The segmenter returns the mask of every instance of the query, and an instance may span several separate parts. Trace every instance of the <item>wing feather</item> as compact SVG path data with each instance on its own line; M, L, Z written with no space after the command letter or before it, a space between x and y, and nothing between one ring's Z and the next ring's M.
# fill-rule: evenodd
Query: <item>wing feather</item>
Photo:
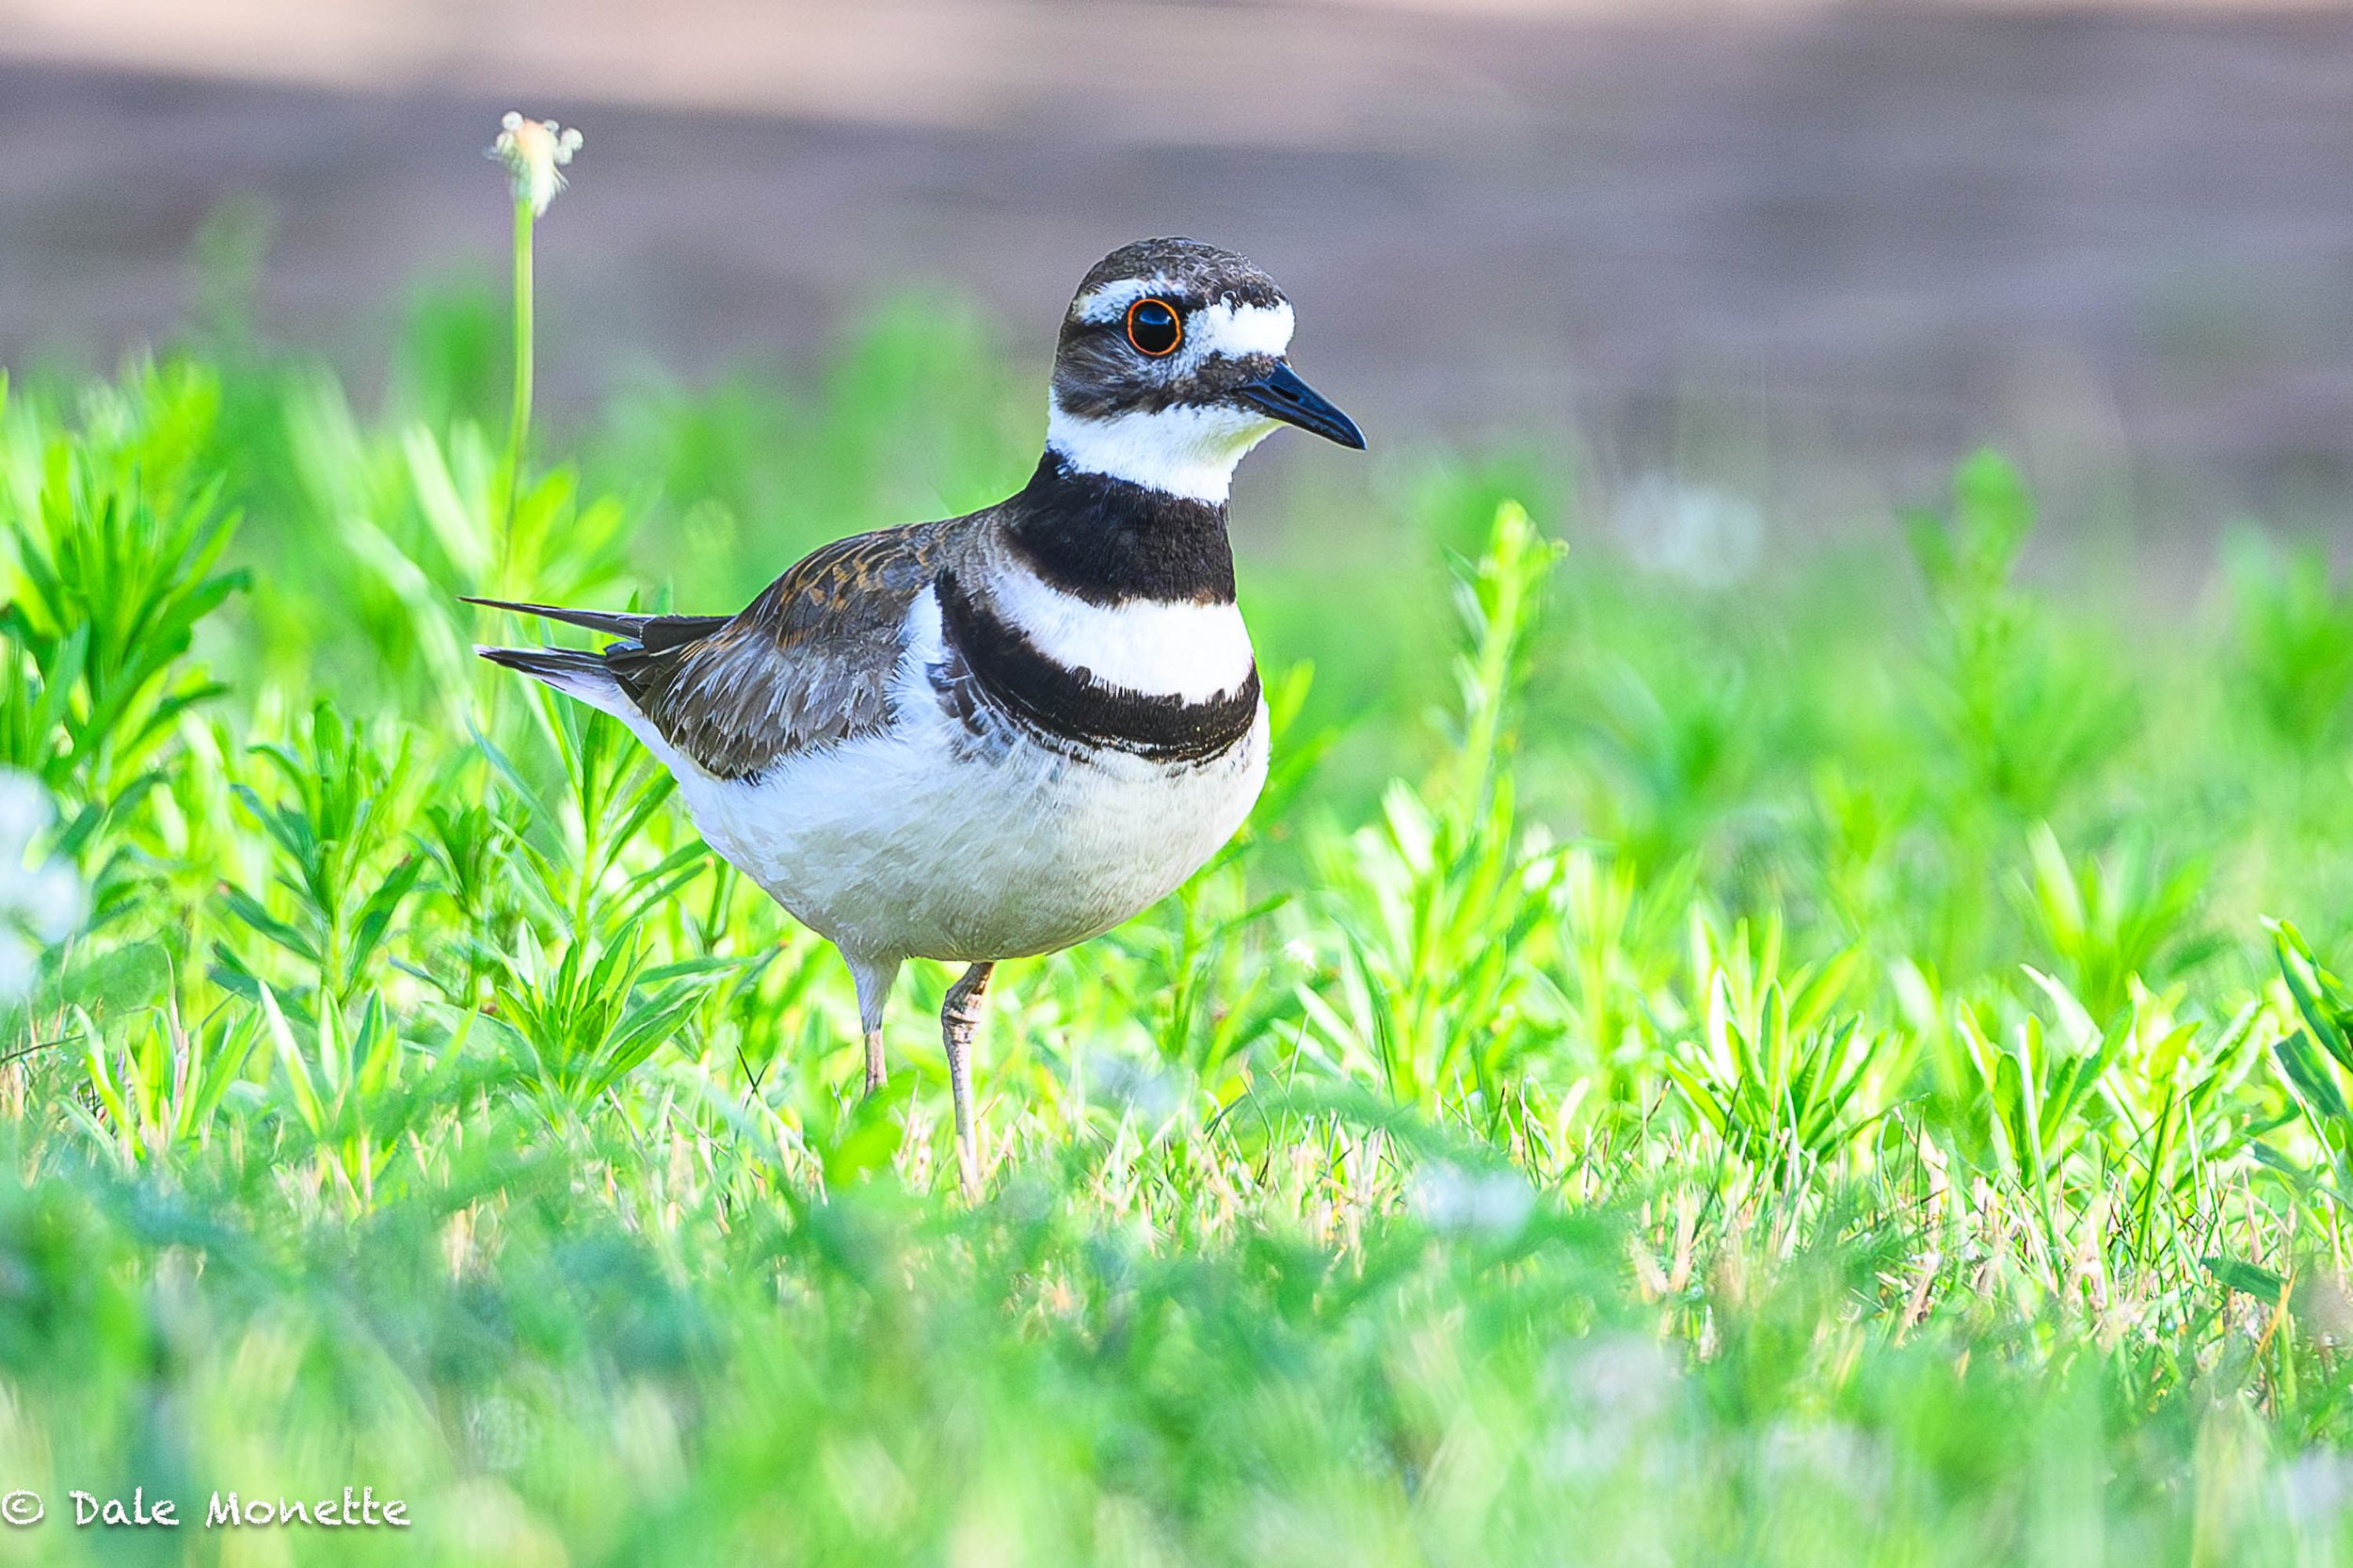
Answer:
M745 777L796 750L841 742L881 729L889 720L889 689L903 652L908 608L936 576L947 523L925 523L857 536L824 547L791 568L741 613L696 636L666 644L648 636L607 649L605 661L629 696L675 746L720 777Z
M623 694L681 752L722 778L749 776L796 750L843 742L883 728L889 721L889 689L903 652L908 608L939 571L943 548L975 516L883 530L836 541L804 557L736 616L647 616L478 599L466 601L539 616L623 639L580 660L600 661Z

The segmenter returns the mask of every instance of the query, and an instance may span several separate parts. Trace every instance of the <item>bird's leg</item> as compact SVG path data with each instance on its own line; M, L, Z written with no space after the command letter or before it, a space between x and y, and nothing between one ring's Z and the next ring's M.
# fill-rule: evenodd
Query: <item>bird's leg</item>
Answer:
M947 992L941 1013L944 1044L951 1080L961 1184L968 1197L978 1197L981 1185L981 1166L975 1122L971 1105L969 1059L970 1046L980 1019L983 999L994 967L990 962L974 963Z
M878 960L848 959L856 987L865 1054L865 1093L870 1096L882 1088L887 1079L882 1030L884 1014L889 991L900 968L898 960Z

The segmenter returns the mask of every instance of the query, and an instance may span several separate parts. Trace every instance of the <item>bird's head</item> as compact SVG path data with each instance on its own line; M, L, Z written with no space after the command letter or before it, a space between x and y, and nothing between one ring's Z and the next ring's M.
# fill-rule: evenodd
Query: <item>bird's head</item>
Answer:
M1083 280L1062 327L1053 373L1048 447L1068 466L1194 500L1223 504L1240 458L1281 424L1290 424L1356 450L1367 444L1356 424L1296 376L1284 357L1293 329L1293 309L1268 275L1242 256L1192 240L1171 238L1138 241L1104 257Z

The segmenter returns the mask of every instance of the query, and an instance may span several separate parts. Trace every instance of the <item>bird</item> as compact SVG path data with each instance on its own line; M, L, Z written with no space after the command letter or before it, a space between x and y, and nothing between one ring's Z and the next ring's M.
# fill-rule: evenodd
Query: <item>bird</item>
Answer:
M1105 934L1171 893L1239 831L1268 775L1269 723L1255 650L1238 605L1227 515L1231 478L1242 456L1284 424L1363 451L1362 430L1290 367L1294 308L1266 271L1237 253L1189 238L1158 238L1115 248L1086 273L1058 328L1042 456L1022 489L969 515L861 533L818 548L732 616L618 613L477 598L466 601L577 627L614 640L598 648L478 647L476 652L620 720L676 778L680 798L705 842L844 958L857 996L869 1095L888 1081L882 1028L888 995L909 958L966 965L940 1009L961 1186L975 1195L983 1185L969 1064L984 995L997 964L1057 952Z

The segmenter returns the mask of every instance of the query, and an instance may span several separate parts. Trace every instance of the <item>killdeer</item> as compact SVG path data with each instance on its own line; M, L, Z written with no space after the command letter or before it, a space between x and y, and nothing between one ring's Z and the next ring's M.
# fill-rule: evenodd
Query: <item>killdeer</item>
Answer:
M1358 426L1295 375L1286 360L1294 311L1270 277L1242 256L1187 239L1154 239L1118 248L1088 272L1060 327L1044 456L1021 491L975 514L845 537L807 556L734 616L647 616L472 600L619 638L600 649L481 648L479 652L622 720L667 768L706 842L843 954L856 985L870 1093L886 1080L882 1028L888 992L908 957L966 963L941 1011L962 1177L968 1190L979 1182L968 1060L984 991L997 962L1052 952L1105 933L1171 892L1235 833L1258 795L1268 766L1267 719L1252 645L1237 605L1226 507L1234 467L1282 423L1362 450Z

